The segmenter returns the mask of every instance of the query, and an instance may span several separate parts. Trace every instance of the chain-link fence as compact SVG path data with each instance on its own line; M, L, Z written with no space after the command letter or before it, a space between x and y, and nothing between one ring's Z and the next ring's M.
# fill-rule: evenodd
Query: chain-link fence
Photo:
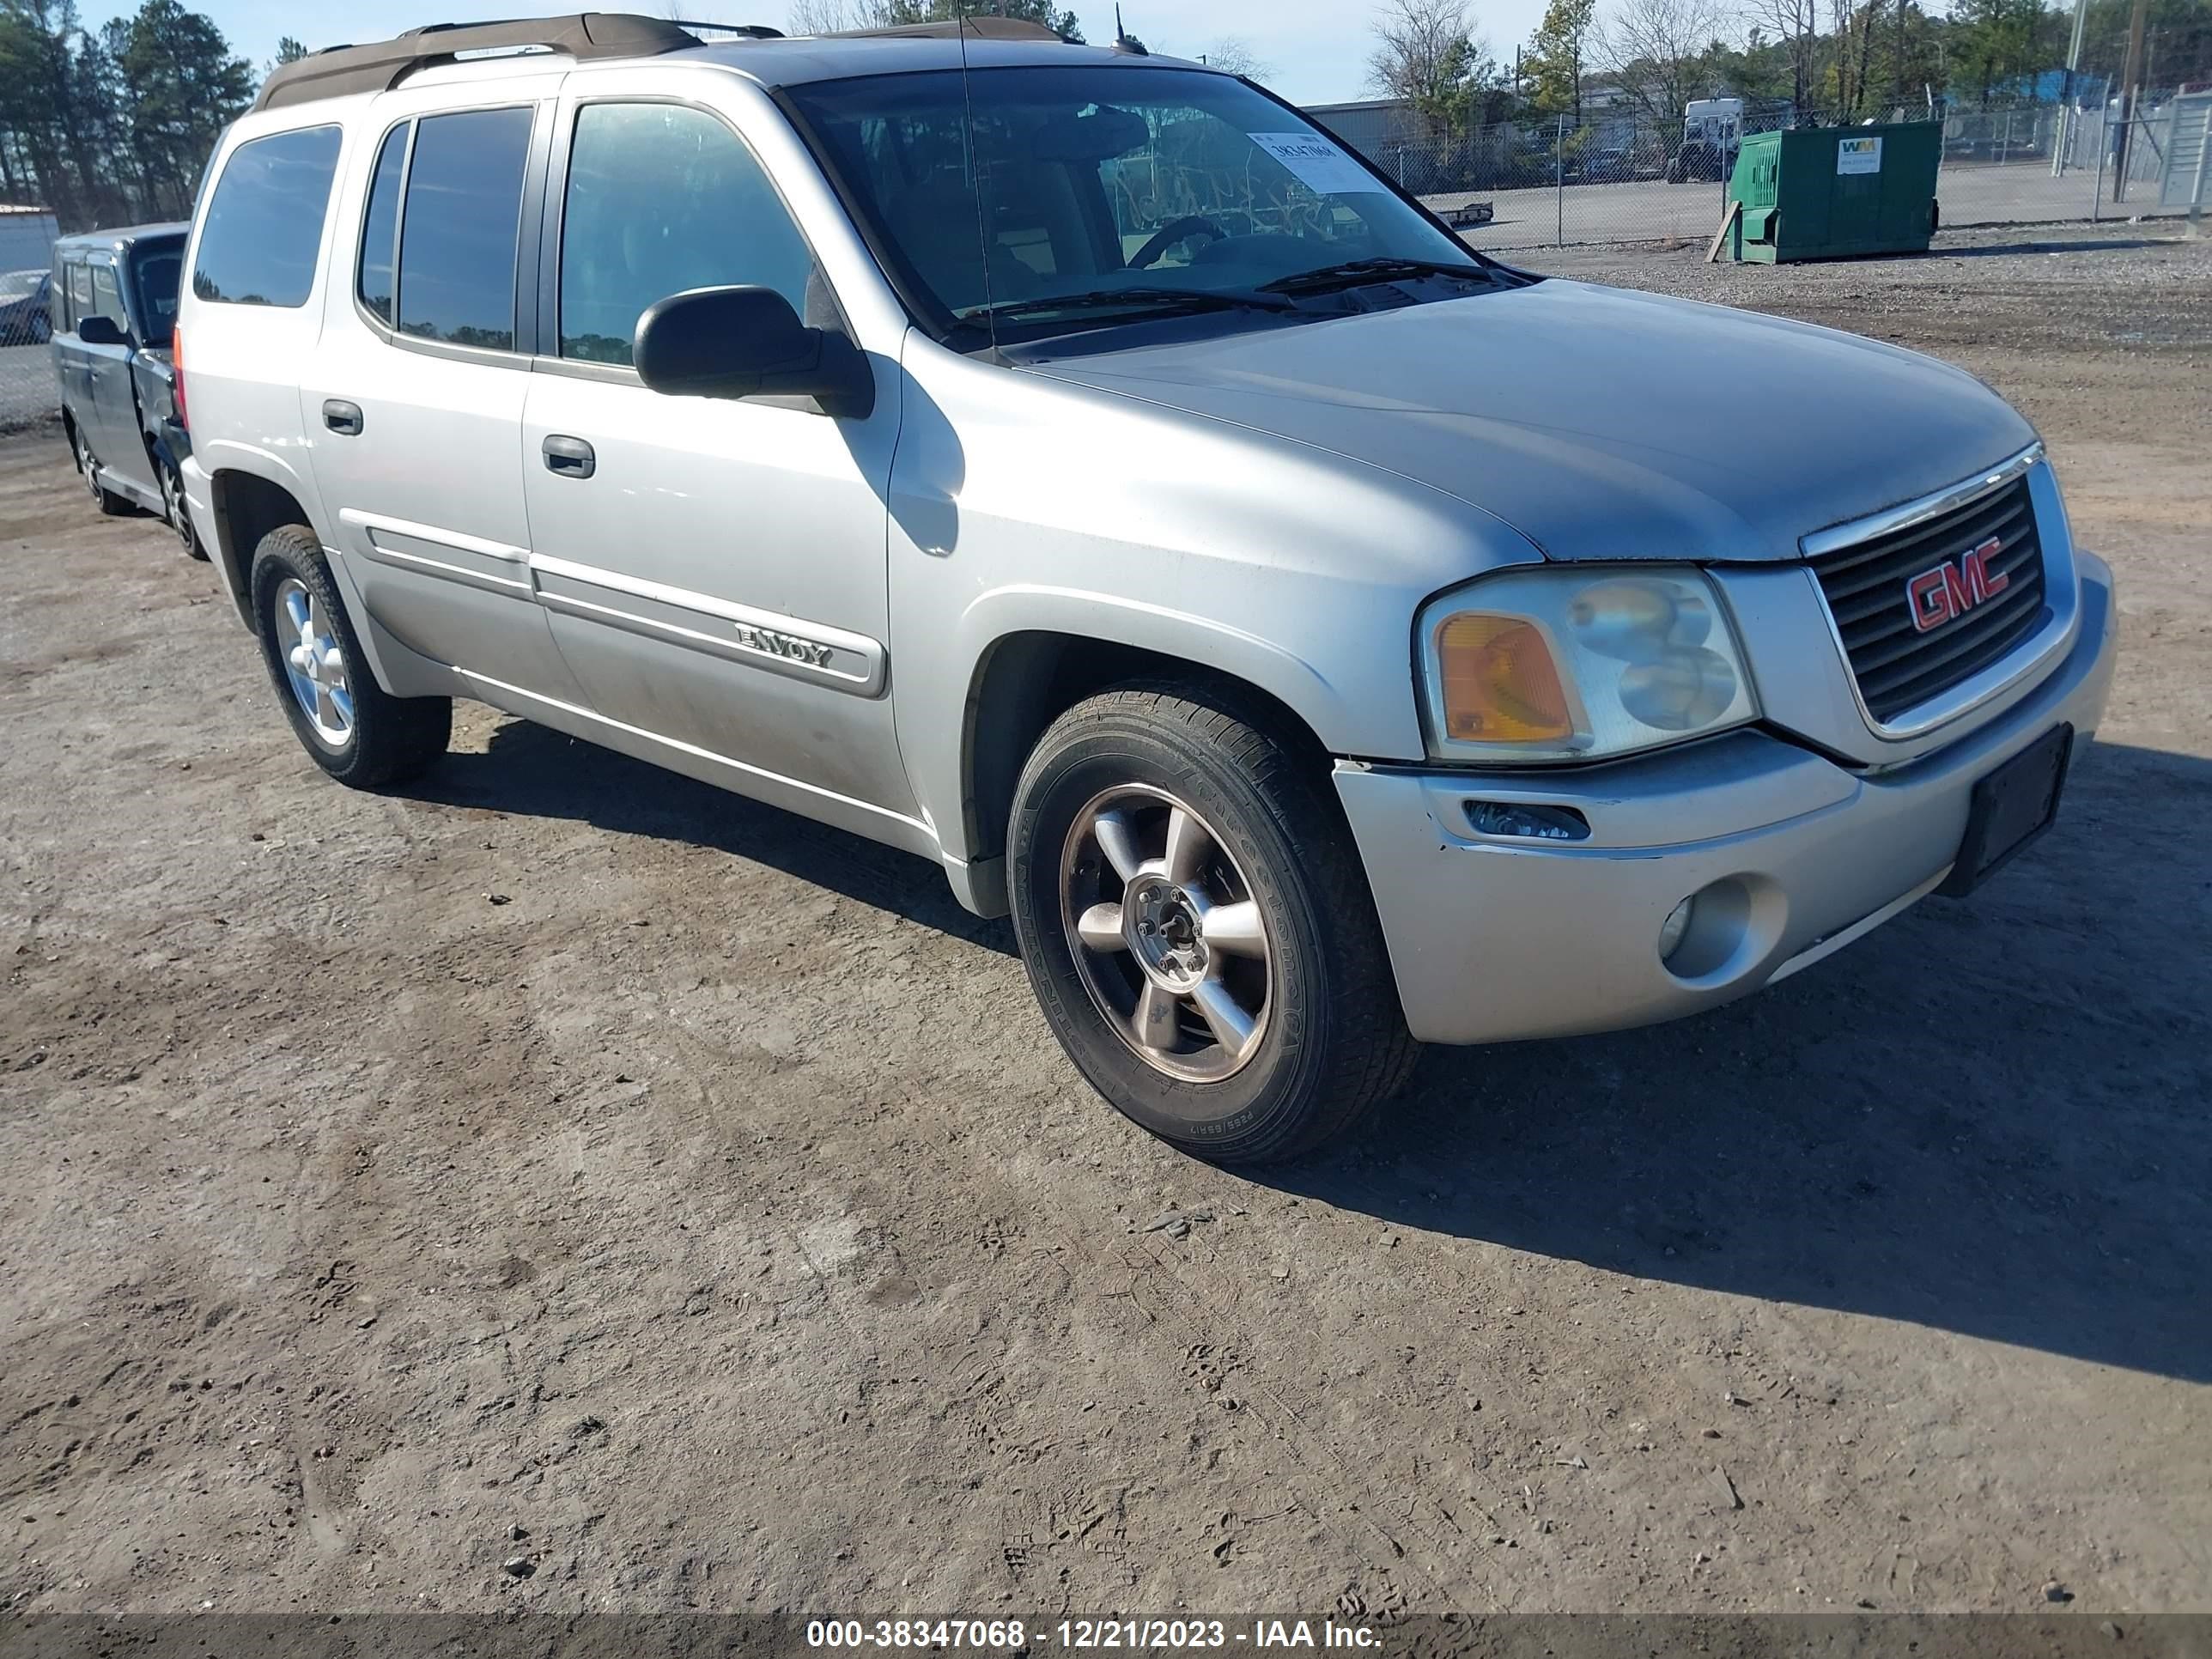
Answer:
M18 430L55 418L58 411L59 392L48 345L27 343L0 344L0 434Z
M1796 119L1784 114L1708 117L1668 124L1611 114L1576 123L1563 116L1488 126L1459 137L1370 141L1369 157L1458 228L1472 246L1501 250L1546 246L1700 240L1712 235L1726 210L1729 177L1740 135L1793 125L1852 125L1838 120ZM2136 120L2050 106L1936 115L1909 110L1884 112L1881 119L1940 119L1944 132L1936 191L1941 224L1954 227L2132 217L2190 211L2191 179L2175 179L2173 161L2197 155L2202 100L2171 99Z
M5 210L10 234L0 241L0 434L52 417L59 403L48 342L51 328L44 243L52 235L51 219L27 210ZM43 236L22 228L43 222Z

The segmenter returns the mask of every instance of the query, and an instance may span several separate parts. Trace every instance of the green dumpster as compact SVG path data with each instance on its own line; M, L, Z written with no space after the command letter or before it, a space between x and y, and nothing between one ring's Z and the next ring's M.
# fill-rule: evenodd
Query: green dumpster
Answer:
M1730 185L1730 216L1723 227L1729 249L1737 260L1768 263L1925 251L1937 224L1936 188L1942 129L1939 122L1773 131L1742 139Z

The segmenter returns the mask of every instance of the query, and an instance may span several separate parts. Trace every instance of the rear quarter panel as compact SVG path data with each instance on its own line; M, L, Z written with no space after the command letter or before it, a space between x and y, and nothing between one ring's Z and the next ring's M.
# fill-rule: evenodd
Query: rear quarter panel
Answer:
M316 532L328 541L331 530L313 478L309 434L303 423L299 390L301 366L316 349L321 333L324 295L333 277L331 253L341 216L360 208L352 183L367 99L348 99L246 116L228 131L210 166L185 251L176 327L185 368L192 450L199 471L209 477L235 468L279 485L298 500ZM286 307L204 301L192 289L208 204L231 158L241 144L274 133L328 125L338 126L343 135L331 195L325 209L313 283L303 305ZM234 550L241 564L251 557L252 549Z

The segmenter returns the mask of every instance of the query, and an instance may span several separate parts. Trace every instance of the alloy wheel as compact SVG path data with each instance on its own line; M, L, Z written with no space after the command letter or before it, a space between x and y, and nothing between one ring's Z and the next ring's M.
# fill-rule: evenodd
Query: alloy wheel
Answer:
M288 678L295 698L319 737L332 748L341 748L353 736L355 708L347 661L342 646L321 604L300 580L288 576L276 590L275 622L277 649L283 653Z
M1216 831L1188 803L1151 786L1128 784L1100 793L1075 815L1064 847L1060 882L1063 920L1076 968L1095 1005L1117 1035L1153 1069L1186 1082L1215 1083L1235 1074L1256 1054L1266 1031L1275 984L1267 927L1250 884Z

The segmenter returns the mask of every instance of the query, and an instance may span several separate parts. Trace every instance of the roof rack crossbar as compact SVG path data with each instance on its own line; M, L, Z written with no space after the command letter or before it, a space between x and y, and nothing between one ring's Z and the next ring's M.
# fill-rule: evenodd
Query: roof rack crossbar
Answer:
M534 47L565 54L575 60L655 55L697 46L700 39L684 27L659 19L623 13L588 12L569 15L466 24L434 24L405 32L392 40L329 48L276 69L265 82L253 106L257 110L297 105L331 97L389 89L416 68L452 59L459 54Z
M699 21L687 19L675 19L676 27L695 32L703 30L721 33L732 34L751 40L773 40L787 38L784 31L769 26L755 24L730 24Z
M1066 37L1044 24L1025 20L987 14L969 15L963 19L829 32L822 39L899 38L955 39L964 32L970 40L1050 40L1066 43Z

